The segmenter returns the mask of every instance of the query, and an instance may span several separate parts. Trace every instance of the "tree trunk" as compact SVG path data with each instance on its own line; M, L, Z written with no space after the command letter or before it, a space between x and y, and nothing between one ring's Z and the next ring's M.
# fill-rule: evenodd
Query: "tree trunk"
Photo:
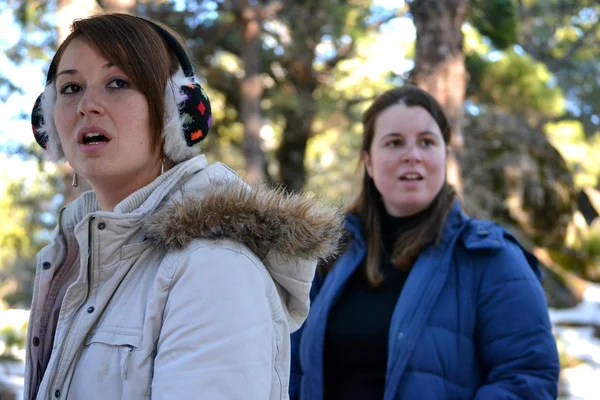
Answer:
M246 160L246 180L251 183L265 181L265 159L260 132L262 127L261 102L264 87L261 76L262 69L261 62L261 28L259 19L255 8L249 4L249 0L241 0L239 4L237 15L242 27L242 58L245 68L245 75L240 84L241 97L240 102L240 118L244 128L243 152Z
M313 94L320 84L319 74L314 68L313 62L315 58L316 48L321 40L321 30L327 19L327 15L323 10L324 5L322 1L316 1L307 6L302 6L297 3L290 2L291 6L285 9L290 22L287 26L290 30L289 34L293 41L288 47L289 54L281 61L287 73L287 81L282 89L284 93L289 93L290 98L282 108L286 121L282 139L277 154L277 158L279 166L279 181L288 191L297 192L302 190L306 182L306 171L304 163L308 140L313 134L312 125L317 113L317 106Z
M462 182L459 162L461 150L463 146L462 123L464 102L468 77L465 66L465 58L463 50L463 36L461 28L464 21L467 4L467 0L415 0L410 3L410 7L417 33L416 46L415 67L412 73L414 83L432 94L441 104L449 118L452 129L452 138L451 145L453 152L448 164L448 181L454 185L458 192L462 194Z
M286 108L283 113L286 119L286 123L282 141L278 150L277 157L279 164L279 180L288 191L295 192L301 191L306 181L306 173L304 162L308 139L310 138L312 131L312 123L316 115L316 105L313 96L313 88L309 86L297 85L295 89L296 93L297 107Z

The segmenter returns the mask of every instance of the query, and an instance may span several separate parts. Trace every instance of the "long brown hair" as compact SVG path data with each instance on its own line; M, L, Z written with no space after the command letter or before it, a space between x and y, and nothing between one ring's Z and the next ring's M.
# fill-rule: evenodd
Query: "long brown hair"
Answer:
M429 93L415 86L406 85L385 92L377 97L372 104L364 113L362 118L363 130L363 136L359 166L362 170L362 186L360 191L348 208L349 213L358 215L363 226L367 248L367 254L365 262L365 272L368 282L373 286L379 286L383 280L383 276L380 270L380 264L382 251L381 224L384 208L381 195L377 189L373 180L367 172L364 163L364 154L370 153L375 131L375 124L379 115L389 107L398 104L403 104L409 107L418 106L427 110L439 126L444 141L447 146L450 142L451 130L449 122L441 106ZM426 245L433 243L438 244L449 212L456 198L455 190L447 183L445 183L431 204L429 210L417 225L402 232L396 240L392 257L392 261L397 267L409 271L419 254Z
M149 112L149 123L152 134L152 148L156 150L163 146L161 137L164 122L165 104L165 91L167 80L179 69L179 63L174 53L170 50L162 36L147 22L137 17L125 14L105 14L77 20L73 22L69 36L65 39L58 49L51 63L50 70L56 74L61 58L69 44L75 39L80 39L92 47L108 60L120 68L131 79L133 86L143 94L148 102ZM164 25L153 21L168 31L182 44L181 38L173 31ZM56 76L49 76L49 81L54 81Z

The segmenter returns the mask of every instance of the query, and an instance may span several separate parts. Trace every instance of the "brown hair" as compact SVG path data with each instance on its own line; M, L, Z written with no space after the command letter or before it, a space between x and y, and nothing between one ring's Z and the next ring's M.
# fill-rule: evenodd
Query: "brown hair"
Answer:
M372 104L364 113L362 118L363 128L363 138L361 148L361 157L359 161L363 176L361 189L357 196L348 208L348 212L359 216L365 232L367 248L367 254L365 263L367 279L372 286L378 286L384 280L379 267L382 250L381 223L384 208L381 196L373 180L366 171L364 164L364 154L369 153L373 141L376 121L379 115L389 107L398 104L421 107L428 111L440 128L444 142L448 146L451 136L451 128L448 120L440 104L427 92L415 86L407 85L386 91L377 97ZM404 270L409 270L424 247L431 243L438 244L449 212L456 198L455 191L448 183L444 183L443 187L433 201L424 218L416 225L402 232L396 240L392 257L392 261L395 265Z
M71 32L58 49L51 63L48 77L48 81L54 81L61 58L69 44L75 39L81 39L91 46L109 61L117 66L128 76L134 87L144 95L148 102L150 119L149 123L152 134L152 148L155 150L162 147L162 132L164 123L165 103L165 90L168 79L179 69L179 63L175 55L169 48L163 38L150 23L140 18L125 14L104 14L74 21L71 27ZM167 27L152 20L170 33L181 43L180 37Z

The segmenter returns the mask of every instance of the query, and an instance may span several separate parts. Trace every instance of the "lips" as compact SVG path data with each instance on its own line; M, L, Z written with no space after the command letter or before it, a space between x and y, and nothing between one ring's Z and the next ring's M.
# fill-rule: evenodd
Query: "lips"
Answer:
M107 138L103 135L99 133L87 133L83 138L83 144L86 145L94 144L98 144L102 142L106 142L110 139Z
M401 175L399 179L402 181L419 181L423 179L423 177L420 173L410 171L412 172L407 172Z
M78 133L77 138L78 144L87 146L88 145L95 145L108 142L113 138L106 131L98 127L92 126L81 129Z

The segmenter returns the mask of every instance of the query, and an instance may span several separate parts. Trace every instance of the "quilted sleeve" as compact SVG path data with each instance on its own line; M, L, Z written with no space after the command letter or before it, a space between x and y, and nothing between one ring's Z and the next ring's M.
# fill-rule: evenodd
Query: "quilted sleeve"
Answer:
M482 367L487 377L483 386L478 391L474 399L480 400L507 399L555 399L558 393L559 361L556 344L551 329L544 293L540 283L521 248L508 237L505 244L500 248L487 250L481 260L483 273L478 291L476 345Z

